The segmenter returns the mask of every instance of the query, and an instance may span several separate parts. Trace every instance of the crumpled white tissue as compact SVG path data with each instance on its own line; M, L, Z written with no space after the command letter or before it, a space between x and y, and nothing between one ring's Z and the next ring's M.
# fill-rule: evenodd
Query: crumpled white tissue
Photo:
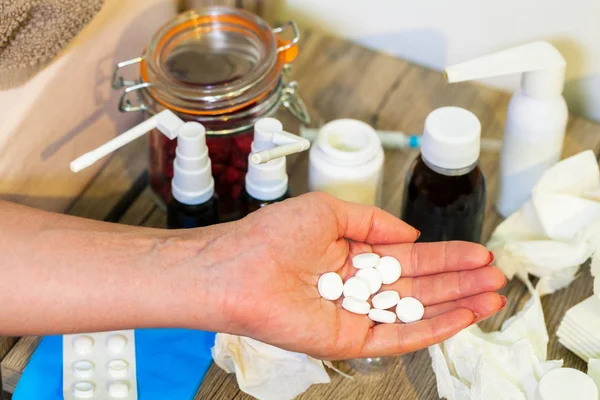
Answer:
M511 280L515 275L523 281L529 273L540 278L536 288L540 295L552 293L567 286L576 278L579 268L600 246L600 169L593 151L588 150L561 161L547 171L534 188L530 200L518 211L507 219L497 227L487 245L496 256L496 264Z
M451 400L505 399L518 400L534 400L536 388L539 380L546 372L562 366L562 360L546 361L548 336L539 296L529 282L525 281L532 295L519 313L504 322L500 331L485 333L475 325L468 328L441 344L429 347L429 352L436 377L439 397Z
M315 359L304 354L283 350L247 337L218 333L212 351L213 360L217 365L228 373L235 373L238 385L242 391L261 400L283 400L292 399L307 390L312 384L329 383L330 379L322 361Z

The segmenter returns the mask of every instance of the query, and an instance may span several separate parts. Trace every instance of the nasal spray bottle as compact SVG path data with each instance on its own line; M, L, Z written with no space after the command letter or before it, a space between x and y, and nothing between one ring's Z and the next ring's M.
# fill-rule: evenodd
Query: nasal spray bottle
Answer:
M94 150L73 161L70 165L72 171L77 172L93 164L100 159L152 130L157 129L170 139L177 138L176 156L174 162L174 176L172 182L172 199L168 207L167 223L169 228L176 229L202 227L218 223L218 200L214 190L214 180L211 173L211 164L206 143L205 128L197 122L184 122L169 110L164 110Z
M245 180L245 215L255 211L267 205L284 200L289 197L288 184L288 176L286 170L286 156L309 149L311 143L306 139L284 131L281 122L273 118L264 118L257 121L254 128L254 137L249 158L248 169Z
M517 73L522 73L521 89L512 96L508 109L500 162L500 184L497 210L502 216L507 217L516 211L528 200L532 189L543 173L560 159L568 117L568 109L562 94L564 84L566 63L559 51L548 42L534 42L445 68L449 83Z

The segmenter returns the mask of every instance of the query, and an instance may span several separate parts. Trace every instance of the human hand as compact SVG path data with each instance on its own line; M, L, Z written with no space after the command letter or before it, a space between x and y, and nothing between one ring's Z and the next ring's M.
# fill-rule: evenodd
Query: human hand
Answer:
M507 299L494 292L505 285L506 279L498 269L489 265L494 257L483 246L466 242L414 243L418 236L417 231L397 218L377 208L346 203L323 194L313 193L262 208L236 224L233 233L225 235L224 240L232 251L229 260L219 263L219 275L228 277L220 306L227 316L226 332L251 337L284 349L305 353L320 359L343 359L395 355L411 352L445 340L473 323L488 317L503 308ZM367 316L350 313L341 307L341 299L334 302L321 298L317 289L317 282L322 273L334 271L341 275L344 281L357 272L350 263L353 255L370 252L396 257L402 263L402 277L395 284L383 285L382 290L397 290L401 297L414 296L426 306L423 320L409 324L375 324Z

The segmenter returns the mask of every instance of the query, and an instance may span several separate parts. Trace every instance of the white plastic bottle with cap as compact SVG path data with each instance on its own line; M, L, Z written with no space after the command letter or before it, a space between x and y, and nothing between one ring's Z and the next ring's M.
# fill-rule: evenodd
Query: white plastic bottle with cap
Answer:
M517 73L522 73L521 90L514 94L509 104L504 134L504 141L500 164L500 184L497 210L502 216L506 217L518 210L528 199L532 189L543 173L560 159L568 117L568 109L562 94L564 84L566 63L559 51L549 43L540 41L527 44L445 68L449 83Z
M363 204L381 206L381 200L383 176L384 153L380 138L371 126L361 121L352 119L339 119L327 123L320 129L315 142L309 153L309 160L308 187L310 191L319 191L327 193L342 200Z
M479 242L481 238L486 199L486 186L484 177L478 165L481 125L476 116L467 110L456 107L442 107L431 112L426 119L420 155L415 162L407 177L402 207L401 218L421 232L419 240L426 242L456 240Z
M280 121L273 118L264 118L257 121L254 127L254 137L249 158L248 169L245 180L245 189L246 193L245 200L245 214L255 211L263 206L284 200L289 197L288 188L288 176L286 170L286 156L309 149L310 144L308 140L284 131Z
M214 181L211 170L211 162L209 157L204 126L196 122L185 122L169 110L164 110L94 150L87 153L72 162L70 166L73 172L77 172L91 165L107 155L156 128L170 139L177 138L176 156L174 163L174 174L171 185L173 199L168 206L167 225L171 228L192 228L211 225L218 223L218 201L214 188Z

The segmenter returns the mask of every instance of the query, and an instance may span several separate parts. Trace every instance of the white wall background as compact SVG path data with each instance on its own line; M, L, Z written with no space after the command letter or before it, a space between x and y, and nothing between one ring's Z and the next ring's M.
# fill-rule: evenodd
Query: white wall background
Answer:
M600 0L411 0L283 0L281 16L285 18L293 18L309 26L318 27L333 34L349 38L369 47L384 51L432 68L441 69L445 66L516 45L536 40L547 40L556 46L567 60L567 82L564 94L572 111L600 122ZM508 90L514 90L520 84L517 76L488 79L484 83Z

